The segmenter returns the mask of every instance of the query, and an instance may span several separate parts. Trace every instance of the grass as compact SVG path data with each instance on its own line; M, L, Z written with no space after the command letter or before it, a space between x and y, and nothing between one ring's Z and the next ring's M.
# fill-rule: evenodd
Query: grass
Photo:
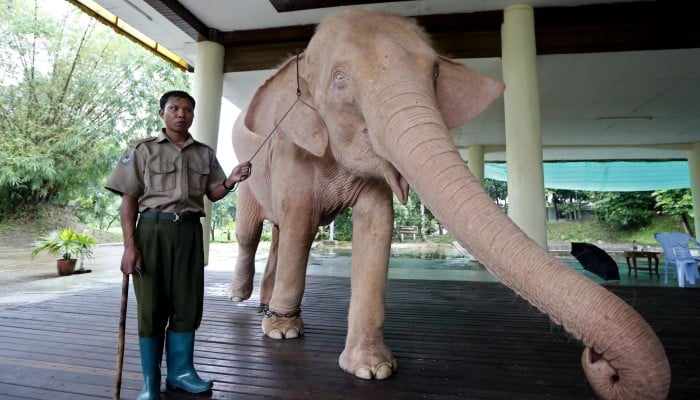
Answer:
M575 221L560 220L548 222L547 227L547 236L549 241L559 241L563 242L572 241L590 242L594 243L600 241L611 243L631 243L635 241L642 245L656 245L656 241L653 235L656 232L667 232L676 231L683 232L683 228L679 222L667 216L655 217L649 226L634 230L624 231L619 231L613 230L595 220Z
M636 240L640 245L656 245L656 241L652 235L656 232L667 232L676 231L683 232L683 228L679 222L667 217L658 217L653 219L651 225L637 230L623 231L617 231L609 229L608 227L593 219L589 220L569 220L547 221L547 239L551 242L584 242L595 243L600 241L608 243L631 243ZM451 243L454 239L451 234L439 237L431 237L431 241L435 243Z

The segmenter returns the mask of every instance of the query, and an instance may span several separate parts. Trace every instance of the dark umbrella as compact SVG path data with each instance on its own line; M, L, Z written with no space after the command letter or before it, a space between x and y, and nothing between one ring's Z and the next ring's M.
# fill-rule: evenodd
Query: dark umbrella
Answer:
M584 269L596 274L605 280L619 280L620 278L617 263L602 249L590 243L576 242L572 242L572 247L571 254L580 262Z

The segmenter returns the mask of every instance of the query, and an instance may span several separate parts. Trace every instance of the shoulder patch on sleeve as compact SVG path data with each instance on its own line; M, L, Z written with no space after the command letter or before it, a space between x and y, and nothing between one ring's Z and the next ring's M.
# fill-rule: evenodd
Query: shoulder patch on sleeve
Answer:
M128 166L132 161L131 152L128 151L123 154L123 155L120 159L120 163L125 166Z

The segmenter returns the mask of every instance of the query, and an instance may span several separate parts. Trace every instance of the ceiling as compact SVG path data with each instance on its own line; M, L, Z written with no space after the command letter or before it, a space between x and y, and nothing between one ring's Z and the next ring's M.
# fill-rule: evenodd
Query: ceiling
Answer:
M226 46L224 97L241 108L245 107L256 89L283 59L304 47L317 23L340 5L356 4L361 7L391 11L416 18L432 37L439 52L463 62L471 68L490 77L501 79L500 30L504 8L513 4L530 4L535 8L542 139L545 160L685 159L688 144L700 142L700 17L684 8L674 8L666 1L615 1L553 0L420 0L391 2L320 0L94 0L100 5L186 60L196 68L196 41L210 39ZM472 145L485 145L485 161L505 161L503 102L501 98L476 120L454 131L454 142L461 148ZM279 13L275 6L294 10Z

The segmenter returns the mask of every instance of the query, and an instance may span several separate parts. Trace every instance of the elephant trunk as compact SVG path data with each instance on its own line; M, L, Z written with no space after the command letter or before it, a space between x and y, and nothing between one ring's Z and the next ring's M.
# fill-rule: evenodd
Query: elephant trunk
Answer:
M453 143L436 107L433 111L423 105L419 107L396 108L394 113L379 111L380 126L382 139L375 150L389 161L414 189L424 203L470 253L505 284L585 344L582 362L585 373L595 391L604 399L664 399L670 387L670 369L664 349L652 329L640 315L625 302L604 288L556 259L532 240L511 221L493 201L466 166Z

